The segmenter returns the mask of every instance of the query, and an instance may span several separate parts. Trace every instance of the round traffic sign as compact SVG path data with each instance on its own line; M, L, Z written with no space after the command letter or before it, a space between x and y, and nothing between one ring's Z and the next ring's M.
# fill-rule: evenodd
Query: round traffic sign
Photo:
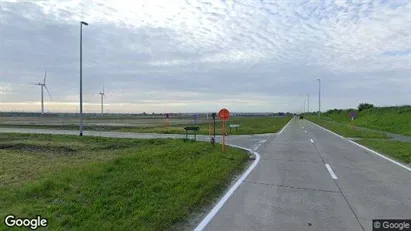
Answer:
M218 114L220 119L224 120L228 120L230 116L230 115L229 111L225 108L224 108L220 110Z
M356 117L356 112L355 111L351 111L350 115L352 116L350 117Z

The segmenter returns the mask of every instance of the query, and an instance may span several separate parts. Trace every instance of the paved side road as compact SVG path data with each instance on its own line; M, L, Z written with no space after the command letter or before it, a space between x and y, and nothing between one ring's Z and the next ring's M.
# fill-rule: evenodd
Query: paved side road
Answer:
M280 230L289 231L300 230L351 231L372 230L372 219L395 218L411 218L411 172L334 135L315 126L306 121L293 119L283 132L261 146L258 150L261 156L260 162L247 178L242 183L205 227L205 230Z
M127 138L149 139L158 138L167 138L180 139L185 138L185 135L179 134L167 134L145 133L119 132L90 131L84 131L83 134L85 136L99 136L104 137ZM246 135L234 135L226 137L226 143L236 145L253 150L257 148L261 143L261 141L265 141L270 139L275 136L275 132L274 134L268 134ZM42 129L13 128L0 128L0 133L23 133L46 134L76 135L78 136L80 132L73 130L64 130ZM210 141L210 137L206 135L197 135L197 140L202 141ZM222 143L222 136L216 136L216 142ZM191 134L188 138L192 139L195 137Z

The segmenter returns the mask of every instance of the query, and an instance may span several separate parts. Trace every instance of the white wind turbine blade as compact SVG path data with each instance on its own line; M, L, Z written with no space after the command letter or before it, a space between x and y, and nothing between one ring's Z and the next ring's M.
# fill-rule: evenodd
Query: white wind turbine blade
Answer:
M46 85L44 85L44 86L47 91L49 95L50 99L52 99L51 95Z
M45 74L43 82L44 85L46 82L47 75L47 71L45 69Z

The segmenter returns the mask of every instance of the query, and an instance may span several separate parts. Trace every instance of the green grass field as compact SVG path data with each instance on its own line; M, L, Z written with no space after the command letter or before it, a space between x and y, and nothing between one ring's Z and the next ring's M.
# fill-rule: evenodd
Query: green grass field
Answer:
M233 135L253 134L272 133L278 132L292 117L232 117L226 124L226 130L228 134ZM170 125L167 129L164 119L157 119L159 120L156 126L143 126L139 127L121 126L122 127L114 126L89 126L85 123L85 130L90 131L112 131L125 132L148 133L158 133L181 134L185 133L184 127L189 126L194 126L194 122L183 124ZM36 128L38 128L68 130L76 130L80 128L76 125L17 125L1 124L0 127ZM210 131L208 122L199 124L200 130L199 134L207 135ZM222 122L216 119L216 135L222 134ZM240 126L237 131L234 127L231 132L228 124L239 124ZM214 132L212 128L210 132ZM211 128L213 125L211 121Z
M404 163L409 164L411 163L411 142L404 142L388 140L378 140L363 139L359 140L354 142L356 142L372 149L379 152L394 158L395 159Z
M377 107L369 109L364 110L360 112L357 111L357 117L355 120L351 121L349 114L352 110L348 109L324 113L323 116L327 119L342 123L344 123L367 128L398 134L409 136L411 136L411 106L400 106L396 107Z
M307 118L309 120L319 125L345 137L354 138L374 138L385 139L389 138L385 133L370 131L363 130L357 129L347 125L343 124L333 123L323 119L319 120L318 118L312 116Z
M35 217L39 215L49 219L48 229L53 230L167 230L176 223L186 221L201 208L210 204L213 199L220 195L231 181L233 176L247 165L248 155L245 151L228 147L223 154L220 145L213 146L208 143L180 140L162 139L141 140L135 139L92 137L84 137L56 135L20 134L0 134L0 218L10 213L20 217ZM3 222L0 223L0 230L7 230Z

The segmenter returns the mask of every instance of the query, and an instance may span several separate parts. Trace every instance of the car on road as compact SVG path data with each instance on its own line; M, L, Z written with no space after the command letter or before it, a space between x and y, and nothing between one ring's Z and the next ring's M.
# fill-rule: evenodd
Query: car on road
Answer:
M299 119L304 119L303 115L301 115L300 114Z

